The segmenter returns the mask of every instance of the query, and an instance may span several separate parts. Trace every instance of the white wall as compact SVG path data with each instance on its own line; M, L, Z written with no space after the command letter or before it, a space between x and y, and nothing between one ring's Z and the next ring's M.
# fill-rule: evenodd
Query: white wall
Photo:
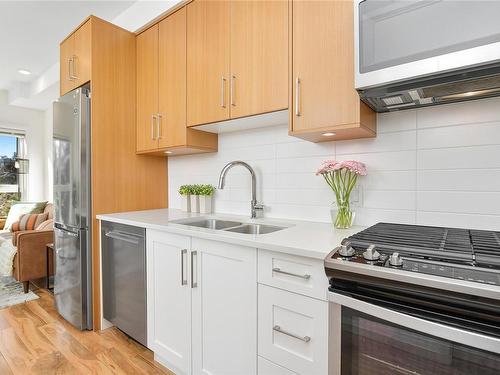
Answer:
M22 131L26 133L27 153L27 157L30 162L30 171L28 183L28 200L36 201L46 199L45 170L44 159L45 161L45 149L46 145L43 139L44 135L44 112L40 111L13 106L7 104L7 94L5 90L0 90L0 128L14 129Z
M378 134L375 139L344 141L315 144L287 136L287 125L219 135L219 153L213 154L173 157L169 158L169 199L171 207L180 208L180 201L177 192L179 185L187 183L209 183L216 185L220 169L229 161L240 159L246 161L255 168L258 178L258 200L262 200L266 206L265 215L269 217L325 221L330 221L329 207L334 197L321 177L315 176L315 171L326 157L341 160L356 159L367 164L369 174L360 180L359 202L354 204L357 213L356 224L370 225L380 221L492 229L500 229L500 98L485 100L383 114L378 116ZM216 193L216 211L226 213L249 214L250 184L248 173L243 168L234 168L227 174L227 188Z

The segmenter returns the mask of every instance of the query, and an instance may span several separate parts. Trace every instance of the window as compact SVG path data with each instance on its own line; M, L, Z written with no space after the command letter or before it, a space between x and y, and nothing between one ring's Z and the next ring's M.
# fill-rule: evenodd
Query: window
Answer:
M3 131L0 130L0 217L6 217L13 202L20 200L25 197L27 181L27 161L24 157L26 148L24 135L13 132Z

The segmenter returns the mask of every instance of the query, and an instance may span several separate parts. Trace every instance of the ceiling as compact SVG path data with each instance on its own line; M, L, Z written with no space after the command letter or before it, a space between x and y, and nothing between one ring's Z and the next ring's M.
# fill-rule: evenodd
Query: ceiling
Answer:
M41 1L0 1L0 89L10 89L21 82L30 83L52 66L59 61L59 43L78 25L89 15L92 14L110 21L132 5L135 1ZM20 75L18 69L27 69L33 73L28 76Z

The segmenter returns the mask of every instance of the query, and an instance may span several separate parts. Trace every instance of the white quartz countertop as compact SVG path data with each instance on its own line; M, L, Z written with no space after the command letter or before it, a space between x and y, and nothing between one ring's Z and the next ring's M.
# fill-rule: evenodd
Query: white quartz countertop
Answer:
M158 209L150 210L96 215L97 219L107 221L195 237L252 247L319 259L324 259L328 253L338 246L344 238L364 229L366 227L356 226L346 230L334 229L332 223L326 223L280 219L263 218L259 219L251 219L246 216L223 214L210 214L210 215L187 213L177 209ZM266 234L246 234L188 226L172 222L196 217L213 218L238 221L245 223L258 223L271 225L286 226L286 229Z

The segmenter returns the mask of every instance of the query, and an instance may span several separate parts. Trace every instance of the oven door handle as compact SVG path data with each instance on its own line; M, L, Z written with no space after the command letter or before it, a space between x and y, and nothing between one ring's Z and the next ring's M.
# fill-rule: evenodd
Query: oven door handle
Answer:
M467 346L473 347L497 354L500 354L500 339L478 333L468 331L438 323L433 322L419 318L372 304L350 297L338 293L328 292L328 300L332 303L349 308L379 319L432 336L447 340ZM340 309L337 309L338 313L340 313Z

